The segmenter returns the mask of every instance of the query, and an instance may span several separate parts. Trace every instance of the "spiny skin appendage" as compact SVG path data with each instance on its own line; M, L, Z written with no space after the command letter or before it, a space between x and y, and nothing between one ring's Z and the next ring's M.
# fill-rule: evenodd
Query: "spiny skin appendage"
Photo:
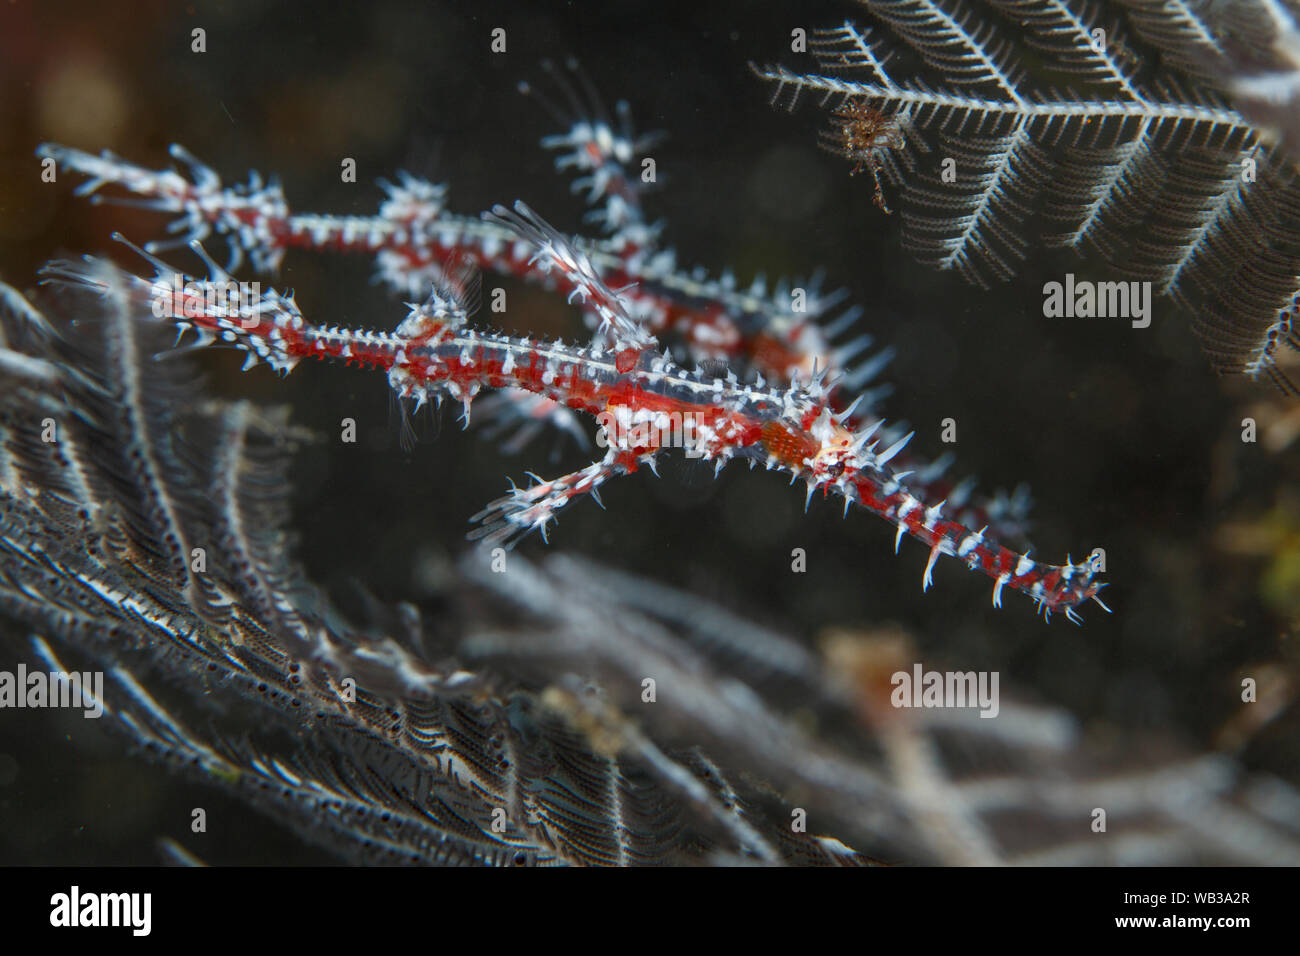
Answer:
M292 214L277 183L251 173L246 185L224 186L218 174L177 145L170 152L183 169L155 171L121 160L46 143L37 153L88 178L77 191L84 196L111 185L131 195L129 203L176 216L170 229L179 238L147 247L155 251L219 234L229 242L232 271L245 254L259 271L274 271L289 248L372 255L382 281L417 302L393 333L317 327L304 321L291 296L268 295L223 310L189 300L208 297L152 290L151 304L197 335L196 345L226 343L285 374L304 358L335 359L384 371L395 394L416 407L450 396L463 406L466 425L474 398L486 390L535 397L526 414L552 407L542 420L572 423L572 414L612 412L627 418L679 413L698 422L697 451L720 467L738 456L806 480L808 502L818 489L875 511L896 525L896 549L906 531L931 549L922 584L928 589L938 557L953 556L995 578L994 605L1006 585L1035 594L1046 612L1088 589L1076 567L1019 566L993 539L1021 536L1029 497L976 499L970 483L948 484L942 463L917 462L905 448L908 436L886 426L872 408L888 387L861 392L890 359L892 349L870 353L871 337L849 333L861 310L851 308L832 321L843 290L822 291L820 275L800 283L738 285L734 275L682 269L643 215L635 165L654 138L635 136L624 103L612 124L574 65L548 68L566 103L558 110L538 91L530 90L568 130L542 144L557 151L557 168L572 171L607 234L601 239L568 239L521 203L473 219L448 212L445 187L400 173L397 183L380 182L385 196L375 216ZM578 305L595 333L589 349L483 333L467 328L468 312L446 280L453 262L555 288ZM654 466L657 448L620 448L585 471L506 496L490 517L514 529L506 543L531 530L545 532L560 507L619 473ZM739 367L752 385L677 368L657 340L666 335L683 340L694 362ZM205 257L214 283L230 276ZM162 285L171 270L152 258Z

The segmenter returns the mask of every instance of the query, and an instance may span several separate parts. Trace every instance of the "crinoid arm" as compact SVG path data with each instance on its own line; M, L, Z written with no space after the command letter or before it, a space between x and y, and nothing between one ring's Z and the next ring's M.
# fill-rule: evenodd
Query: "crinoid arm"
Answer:
M852 22L817 31L808 44L818 63L816 72L796 73L779 66L753 68L772 87L772 102L791 109L809 97L832 111L822 144L875 176L877 204L883 206L881 180L898 201L904 246L922 261L983 286L1015 276L1033 246L1042 243L1098 253L1126 280L1147 282L1193 316L1192 325L1216 371L1244 373L1292 388L1277 363L1278 347L1295 345L1292 318L1300 291L1300 236L1295 227L1300 184L1292 119L1300 71L1294 6L1281 0L1244 0L1230 5L1127 0L1124 17L1108 16L1107 6L1070 0L859 0L871 25Z

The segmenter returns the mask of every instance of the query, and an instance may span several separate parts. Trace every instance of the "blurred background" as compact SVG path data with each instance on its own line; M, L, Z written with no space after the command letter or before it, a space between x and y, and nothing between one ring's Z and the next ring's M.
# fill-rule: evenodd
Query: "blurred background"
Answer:
M26 290L47 258L93 251L138 266L108 239L114 228L139 241L160 236L165 220L146 211L75 199L75 176L43 184L33 150L43 141L114 152L150 168L168 166L167 144L178 141L233 184L253 169L279 177L295 212L374 213L383 195L374 182L402 170L449 185L449 208L465 215L522 198L563 231L582 232L583 205L537 143L556 123L515 85L540 80L542 59L576 56L608 103L626 98L639 128L669 134L653 151L662 186L647 202L682 264L768 276L806 276L819 268L867 309L860 327L900 353L883 377L896 385L885 414L912 422L917 450L937 457L941 419L958 421L955 475L976 474L984 490L1031 484L1036 556L1054 563L1106 548L1111 616L1090 605L1085 627L1034 618L1032 601L1014 593L993 611L988 580L941 560L929 595L920 591L926 551L908 540L892 555L893 529L873 516L816 499L803 515L803 493L775 475L681 461L607 486L605 512L587 502L562 515L550 545L685 588L814 643L829 633L904 631L925 663L1001 672L1002 687L1078 715L1092 741L1122 757L1147 735L1193 750L1231 748L1249 766L1300 784L1297 621L1300 616L1300 406L1251 381L1216 379L1200 353L1186 316L1157 299L1151 328L1134 331L1125 321L1042 318L1042 284L1068 273L1105 277L1103 264L1037 251L1017 279L986 292L914 264L898 246L898 223L873 206L870 181L815 146L824 114L809 104L792 116L771 107L748 62L811 63L790 50L791 29L833 25L857 12L852 3L502 2L369 2L352 8L279 2L105 3L0 2L0 279ZM528 470L551 476L590 460L573 450L552 461L547 439L511 459L452 416L421 422L422 443L404 453L387 387L374 373L305 365L284 381L262 367L241 375L236 354L202 356L210 389L293 406L295 420L326 437L301 452L293 473L300 560L345 610L361 616L367 596L415 602L436 619L441 571L463 547L469 517ZM321 862L330 859L202 788L127 757L89 721L61 712L0 711L0 864L157 863L156 838L174 837L210 863ZM317 321L391 329L406 312L372 281L369 261L290 252L277 279ZM572 339L581 323L559 296L486 277L508 289L508 328ZM1240 680L1256 677L1270 720L1241 711ZM226 821L205 836L188 833L192 806ZM357 445L334 442L342 417L357 419ZM0 669L14 669L22 643L0 641ZM1258 420L1261 441L1243 445L1241 420ZM492 28L507 29L507 53L489 52ZM357 183L340 183L341 158L357 160ZM807 550L808 572L791 573L791 549ZM194 28L206 30L206 53L190 52Z

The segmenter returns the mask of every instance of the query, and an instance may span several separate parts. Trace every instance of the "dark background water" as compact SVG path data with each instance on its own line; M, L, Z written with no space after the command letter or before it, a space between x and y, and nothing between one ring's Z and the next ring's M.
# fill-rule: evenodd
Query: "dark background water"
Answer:
M1216 379L1198 350L1186 316L1157 300L1151 328L1134 331L1125 321L1042 318L1042 285L1067 273L1109 278L1103 264L1036 249L1019 278L986 292L913 263L897 244L899 223L873 207L869 182L814 146L823 115L809 103L793 116L768 106L769 92L747 70L751 60L809 66L788 50L791 28L832 25L857 12L850 3L376 3L349 6L278 3L7 3L0 14L0 278L23 289L51 255L111 251L111 230L142 240L159 235L162 219L145 212L75 200L70 176L42 185L33 151L42 140L117 152L148 167L167 165L166 144L179 141L233 183L251 169L280 175L293 210L370 214L382 198L373 181L402 169L450 185L449 207L464 215L522 198L563 230L580 231L583 207L537 142L555 123L514 88L520 79L539 80L541 59L576 55L606 100L628 99L638 126L670 134L654 151L663 188L648 201L683 263L751 275L806 275L820 267L867 309L860 326L900 352L885 377L897 386L885 410L917 427L916 448L937 456L941 419L958 420L957 474L978 474L984 489L1032 484L1037 557L1054 562L1107 549L1112 617L1091 606L1084 628L1036 619L1029 599L1008 593L1001 612L989 607L990 582L941 560L928 596L919 587L927 553L911 541L894 557L892 528L873 516L817 500L803 515L803 492L774 475L732 467L719 478L679 464L609 485L604 512L587 502L562 515L550 544L684 587L812 641L831 628L904 627L924 660L1001 672L1003 685L1078 714L1096 738L1122 742L1147 731L1202 749L1236 710L1239 679L1270 664L1297 686L1293 578L1300 512L1292 487L1300 454L1240 443L1240 421L1247 412L1271 422L1295 413L1263 386ZM354 611L361 589L388 601L428 599L431 570L462 549L468 517L527 470L556 475L588 460L577 453L548 462L546 442L511 460L446 414L412 453L403 453L387 387L375 373L305 366L283 381L262 368L240 375L237 355L207 355L203 364L214 390L293 405L296 420L325 436L301 454L294 473L300 556L314 578ZM0 713L0 863L154 862L153 837L174 836L212 862L321 860L319 855L203 789L126 758L82 719L54 713ZM372 283L370 262L290 252L278 280L317 321L391 329L406 311ZM509 284L511 329L574 337L577 315L553 294ZM1244 751L1246 763L1299 781L1294 706ZM190 807L208 807L211 834L188 834ZM339 420L356 418L360 442L337 443ZM358 183L340 183L341 157L357 159ZM508 53L489 52L490 29L507 29ZM794 547L807 549L808 573L790 572ZM190 52L192 28L207 30L207 53ZM0 665L11 670L18 651L8 643Z

